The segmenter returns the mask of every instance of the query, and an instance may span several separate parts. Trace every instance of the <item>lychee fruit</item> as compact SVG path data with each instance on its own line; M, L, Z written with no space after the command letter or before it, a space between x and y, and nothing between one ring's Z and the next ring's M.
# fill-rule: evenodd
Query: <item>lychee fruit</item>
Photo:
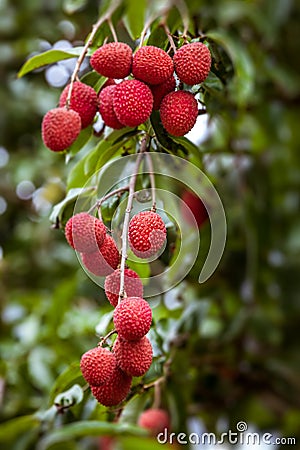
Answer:
M193 85L198 84L204 81L207 77L209 73L211 65L211 55L209 50L207 46L200 42L195 42L188 44L184 45L177 50L173 58L176 73L181 81L189 85Z
M159 251L162 247L166 239L166 227L161 217L156 213L152 211L142 211L137 214L130 220L128 232L129 245L135 255L141 258L149 258Z
M119 303L114 311L113 319L115 327L118 333L118 336L126 340L138 340L147 334L150 328L152 320L152 312L150 306L143 298L137 297L128 297Z
M80 115L81 119L82 128L86 127L92 123L98 108L98 97L96 91L91 87L81 82L77 81L73 85L69 107ZM62 92L59 101L59 106L61 107L65 106L68 97L70 85L67 85Z
M67 222L65 228L65 236L70 246L76 250L80 252L90 253L95 252L98 247L102 246L106 237L106 228L102 221L86 212L81 212L71 217Z
M65 150L72 145L77 138L81 130L81 119L79 114L75 111L62 107L58 107L48 111L43 118L42 123L42 138L45 145L51 150L55 152L59 152Z
M155 110L159 110L162 99L169 93L175 90L176 85L176 81L173 75L161 84L157 85L150 86L152 93L154 101L153 104L153 109Z
M116 357L117 363L122 370L129 375L137 377L144 375L149 369L151 365L153 352L152 351L152 346L148 338L145 336L139 340L135 341L131 341L125 340L119 337L116 340L114 344L113 351Z
M198 106L197 101L192 93L185 91L175 91L177 92L172 92L166 95L163 99L160 106L160 115L162 124L168 133L175 136L183 136L191 130L195 124L198 116Z
M115 354L111 352L106 348L98 346L88 351L82 355L80 363L80 368L84 378L91 385L98 386L108 382L111 378L113 374L116 369L117 364Z
M117 85L110 85L100 91L99 96L99 111L104 122L108 126L114 129L120 129L125 126L119 122L115 113L113 105L113 96L116 86Z
M115 86L113 101L114 110L118 120L125 126L135 127L145 122L149 118L152 111L153 103L153 97L150 88L145 84L138 80L125 80Z
M151 46L144 46L138 49L135 53L133 57L132 69L132 73L135 78L152 85L160 84L164 82L169 78L170 78L174 71L174 66L172 58L161 48L149 45Z
M143 297L143 285L140 278L136 272L130 269L126 268L124 272L124 290L127 297ZM115 307L117 306L118 302L120 286L120 280L121 276L120 269L118 269L106 277L104 287L106 296L111 304Z
M132 379L132 377L128 375L124 372L117 366L108 382L99 386L95 386L91 385L91 391L93 395L97 400L101 404L108 407L117 405L126 398L130 390Z
M82 262L87 269L92 273L97 276L106 276L110 274L117 268L120 261L120 256L119 251L112 237L108 235L106 235L103 243L98 250L92 253L81 253Z
M98 49L94 52L90 59L90 63L93 69L103 76L116 79L121 79L126 77L130 74L131 70L132 60L132 51L130 47L126 44L121 42L113 42L104 45Z
M166 428L168 432L170 428L170 419L169 415L165 410L157 408L151 408L141 413L138 420L138 425L150 431L151 435L155 437L160 433L164 432Z
M185 190L181 197L183 201L189 209L181 207L182 214L185 221L191 225L195 227L195 222L196 220L196 225L200 228L207 220L209 216L206 208L202 200L196 195L190 191Z

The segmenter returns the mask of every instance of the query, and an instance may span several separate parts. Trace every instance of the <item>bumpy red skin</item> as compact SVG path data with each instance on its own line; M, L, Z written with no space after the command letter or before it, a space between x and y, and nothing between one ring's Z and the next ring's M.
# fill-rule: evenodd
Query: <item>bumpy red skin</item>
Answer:
M77 138L81 130L81 120L80 116L77 112L60 107L48 111L45 115L42 122L42 138L45 145L51 150L55 152L63 151L70 147Z
M117 405L126 398L130 390L132 379L132 377L123 372L118 366L114 371L113 374L108 383L104 384L100 386L91 386L91 391L93 395L97 400L101 404L108 407Z
M130 220L128 233L129 245L135 255L141 258L149 258L158 252L162 247L166 239L166 228L164 222L158 214L151 211L143 211L133 216L131 220Z
M73 215L67 222L65 228L65 235L68 242L74 249L80 252L91 253L96 251L103 244L106 237L106 228L102 221L95 217L85 212L84 212Z
M80 365L81 371L86 381L91 385L98 386L108 382L116 369L117 365L115 354L109 351L108 349L100 347L96 347L83 354L81 358Z
M127 297L143 297L143 285L138 275L135 271L126 268L124 274L125 275L124 282L124 290ZM106 277L104 287L106 296L111 304L115 307L117 306L118 302L120 286L120 268L113 272L113 273Z
M191 130L195 124L198 116L198 105L196 100L192 93L185 91L175 91L177 92L172 92L166 95L163 99L160 106L160 115L162 124L168 133L175 136L183 136Z
M138 80L125 80L116 86L114 93L113 104L115 113L119 122L128 127L135 127L145 122L150 117L153 106L153 97L150 88L145 84Z
M173 75L171 77L167 79L164 83L158 85L152 86L150 86L153 96L154 101L153 104L153 109L155 110L159 110L161 103L162 99L169 93L175 90L176 85L176 81Z
M165 410L156 408L150 408L152 409L145 410L140 416L138 420L138 425L149 430L154 437L155 437L166 429L169 431L170 427L170 419L168 414Z
M169 78L170 78L174 71L174 66L172 58L162 49L158 47L152 46L143 46L137 50L133 57L132 72L135 78L152 85L160 84L164 82Z
M82 262L87 269L92 273L97 276L106 276L112 273L117 268L120 261L120 256L119 251L112 237L107 234L103 243L96 252L90 253L81 253Z
M149 369L151 365L153 353L151 344L148 338L145 336L137 341L129 341L122 339L118 337L114 344L113 351L116 357L117 363L122 370L129 375L137 377L144 375Z
M120 338L131 341L139 340L140 339L147 334L150 328L152 320L152 312L150 306L144 299L137 297L128 297L119 303L114 311L113 319L115 327Z
M181 81L189 85L193 85L198 84L204 81L207 77L209 73L211 65L211 55L209 50L204 44L200 42L195 43L187 44L181 47L175 54L173 58L176 73Z
M93 122L96 113L98 108L98 97L96 91L91 87L81 82L74 82L72 90L70 104L70 109L75 111L79 114L81 118L82 128L85 128ZM59 106L61 107L65 106L69 91L69 85L67 85L62 92L59 101Z
M106 77L117 79L121 79L126 77L130 74L131 70L132 60L132 51L130 47L126 44L121 42L112 42L104 45L94 52L90 59L90 63L92 68L102 75Z
M189 191L184 191L181 198L191 211L182 208L182 213L184 218L186 222L193 226L198 226L199 228L207 221L208 217L208 213L201 199L196 195ZM195 223L196 220L196 225Z
M113 105L113 96L116 86L117 85L110 85L100 91L99 96L99 111L104 122L108 126L114 129L119 129L124 128L124 125L120 123L116 116Z

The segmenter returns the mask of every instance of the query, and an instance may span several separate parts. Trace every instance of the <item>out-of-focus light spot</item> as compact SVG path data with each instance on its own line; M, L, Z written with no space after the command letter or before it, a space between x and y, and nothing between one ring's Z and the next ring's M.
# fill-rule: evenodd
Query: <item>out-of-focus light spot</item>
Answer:
M3 147L0 147L0 168L6 166L9 160L9 154L7 150Z
M6 200L2 197L0 195L0 215L4 214L7 208L7 204Z
M49 67L45 72L45 76L46 80L49 84L50 85L54 87L60 87L64 86L67 82L69 78L69 72L64 66L60 65L56 65Z
M16 193L19 198L23 200L27 200L31 199L32 195L35 190L35 186L34 185L31 181L25 180L23 181L22 181L18 184L16 189Z
M72 40L75 36L75 27L73 23L67 20L64 20L59 22L58 27L64 34L67 38L68 39Z
M53 44L53 49L62 49L60 50L65 49L72 48L72 44L67 40L60 40Z
M52 204L48 201L46 200L44 194L45 194L45 190L42 186L34 192L32 201L35 208L39 213L40 214L45 216L48 215L52 207Z
M4 252L3 253L3 249L0 245L0 260L4 259L3 258Z

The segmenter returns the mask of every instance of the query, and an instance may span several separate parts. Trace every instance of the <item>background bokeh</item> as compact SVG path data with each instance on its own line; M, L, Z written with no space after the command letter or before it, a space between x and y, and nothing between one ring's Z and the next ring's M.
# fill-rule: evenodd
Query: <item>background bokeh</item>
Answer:
M256 0L250 1L186 0L190 13L198 27L223 49L222 61L227 61L226 68L206 95L207 118L191 137L198 144L204 171L211 179L223 202L228 222L228 238L223 258L214 275L203 286L197 283L197 263L182 285L160 298L160 305L155 313L162 340L171 340L177 331L178 344L164 401L172 413L175 431L186 431L191 424L198 430L223 431L243 420L261 432L268 430L283 436L295 436L299 433L300 415L300 363L299 342L300 306L300 152L299 8L294 0ZM0 0L0 7L0 286L1 355L0 372L0 395L2 432L10 444L2 448L32 449L53 424L44 430L24 424L20 419L50 406L49 397L57 377L98 341L94 331L101 318L110 312L102 290L86 276L73 252L66 244L62 232L51 227L49 216L53 205L64 199L68 169L63 158L45 149L40 137L40 123L45 112L57 104L61 89L68 80L74 61L68 60L18 79L17 72L29 55L66 44L81 45L98 16L98 3L93 1L47 1ZM59 418L59 425L93 417L110 419L102 410L96 414L95 405L92 412L78 406ZM87 438L54 448L95 449L95 441ZM201 229L204 244L209 231L206 222Z

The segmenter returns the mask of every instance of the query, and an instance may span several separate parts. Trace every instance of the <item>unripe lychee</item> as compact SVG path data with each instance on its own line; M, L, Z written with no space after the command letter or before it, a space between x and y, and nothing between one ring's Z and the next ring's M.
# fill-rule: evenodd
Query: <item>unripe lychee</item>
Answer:
M51 150L57 152L65 150L72 145L77 138L81 130L81 119L79 114L75 111L63 107L59 107L48 111L45 115L42 121L42 138L45 145Z
M138 420L138 425L149 430L155 438L159 433L164 432L165 428L168 431L170 428L170 419L169 415L165 410L157 408L150 408L152 409L145 410L140 416Z
M108 382L111 378L113 374L116 369L117 365L115 354L111 352L107 349L98 346L88 351L82 355L80 363L80 368L84 378L91 385L98 386Z
M152 111L153 103L153 97L150 88L145 84L138 80L124 80L115 87L113 102L114 110L118 120L125 126L135 127L145 122L149 118Z
M160 84L170 78L174 71L174 66L172 58L161 48L149 45L151 46L143 46L137 50L133 57L132 72L135 78L145 82L149 84L155 85Z
M124 272L124 290L127 297L143 297L143 285L137 273L130 269L126 268ZM111 304L115 307L117 306L118 302L120 286L120 269L118 269L106 277L104 287L106 296Z
M135 297L128 297L119 303L114 311L113 319L115 327L120 337L127 340L138 340L147 334L150 328L152 320L152 312L150 306L143 298Z
M157 85L150 86L150 88L152 92L154 101L153 104L153 109L155 110L159 110L162 99L169 93L175 90L176 85L176 81L173 75L171 77L167 79L164 83Z
M101 90L99 94L99 111L104 122L108 126L114 129L120 129L124 127L124 125L120 123L116 116L113 105L113 96L116 86L117 85L111 85Z
M90 63L93 69L102 75L110 78L121 79L126 77L130 74L131 70L132 60L132 51L130 47L126 44L121 42L113 42L104 45L94 52L90 59Z
M113 372L112 376L108 382L100 386L91 386L91 392L98 402L105 406L114 406L118 404L125 399L130 390L131 385L132 377L123 372L119 367L117 367Z
M92 273L97 276L106 276L112 273L117 267L120 261L120 256L119 251L112 237L108 235L106 235L103 243L96 252L90 253L81 253L82 262L87 269Z
M202 200L196 195L190 191L185 190L181 197L183 201L189 209L181 207L182 214L185 221L191 225L195 225L196 220L196 224L199 228L205 223L209 216L206 208Z
M177 50L173 58L176 73L181 81L189 85L193 85L198 84L204 81L207 77L210 70L211 64L211 55L209 50L206 45L200 42L196 42L194 43L186 44Z
M166 227L161 217L157 213L150 211L142 211L137 214L130 220L128 232L129 245L135 255L141 258L148 258L154 255L157 251L161 249L166 239Z
M163 99L160 106L160 115L162 124L168 133L175 136L183 136L191 130L195 124L198 116L198 106L197 101L192 93L185 91L175 91L177 92L172 92L166 95Z
M77 81L78 82L74 82L71 95L70 106L69 104L70 109L76 111L80 115L81 119L82 128L86 127L92 123L98 108L98 97L96 91L91 87L81 82ZM66 105L66 101L68 97L69 89L70 85L67 85L62 92L59 101L59 106L62 107Z
M65 228L65 236L70 246L71 246L76 250L80 252L90 253L96 251L98 247L102 246L104 242L106 235L106 228L102 221L86 212L82 212L74 215L67 222Z
M145 336L137 341L131 341L125 340L119 337L116 340L114 344L113 351L116 357L117 363L122 370L129 375L137 377L144 375L149 369L151 365L153 352L152 351L152 346L148 338Z

